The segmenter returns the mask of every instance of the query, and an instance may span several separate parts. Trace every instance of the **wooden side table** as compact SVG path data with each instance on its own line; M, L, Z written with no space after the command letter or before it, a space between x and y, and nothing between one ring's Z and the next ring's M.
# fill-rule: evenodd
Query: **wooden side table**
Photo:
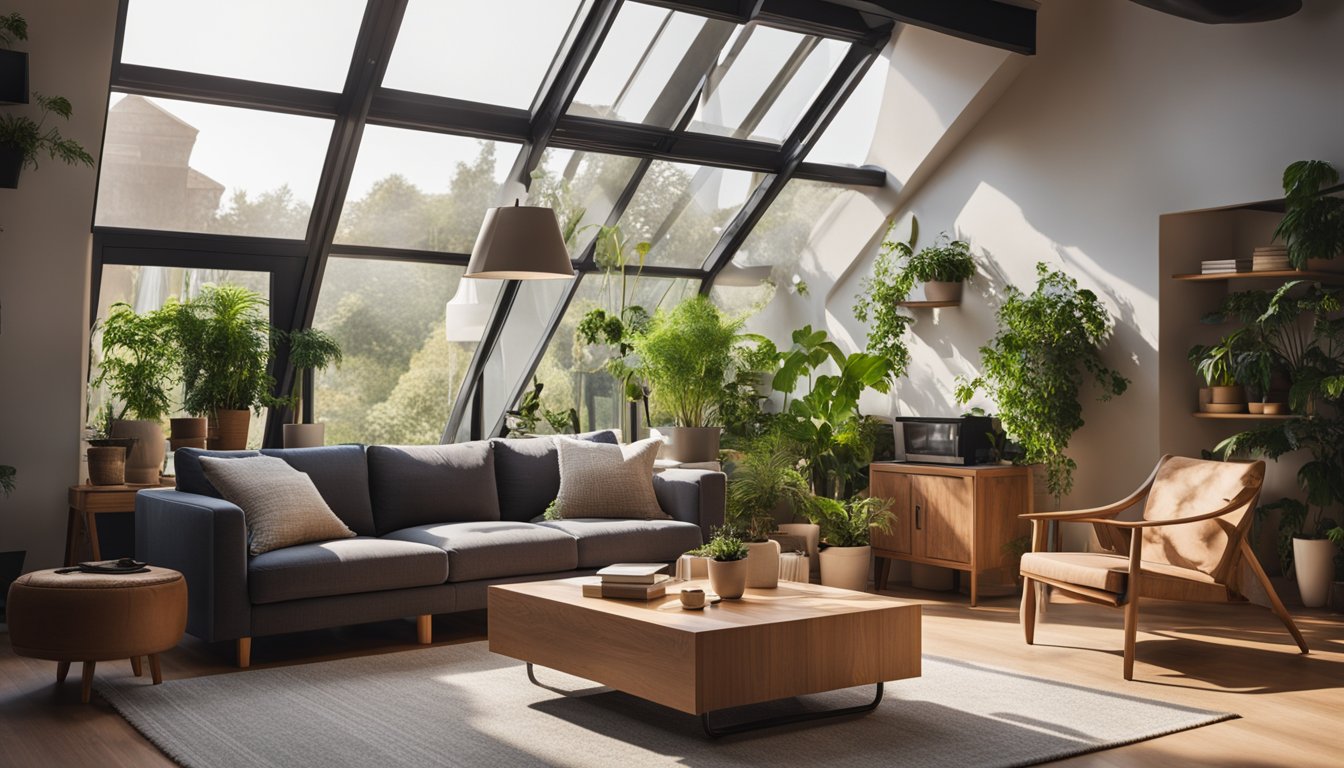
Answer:
M79 540L83 538L88 548L92 560L101 560L95 516L104 513L132 513L135 508L135 496L140 490L174 486L174 478L164 477L158 485L96 485L86 484L70 486L68 496L69 509L67 523L65 566L73 566L79 561Z

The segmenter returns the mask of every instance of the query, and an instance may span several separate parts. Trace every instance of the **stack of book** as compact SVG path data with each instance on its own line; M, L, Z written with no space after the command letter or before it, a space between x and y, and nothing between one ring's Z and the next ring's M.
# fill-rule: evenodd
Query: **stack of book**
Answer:
M1253 254L1253 271L1279 271L1292 269L1288 256L1287 247L1280 245L1275 246L1264 246L1255 248Z
M582 585L582 592L585 597L611 598L649 601L663 597L666 593L666 583L670 578L667 574L661 572L668 566L658 563L623 563L609 566L598 571L598 575L601 579L600 583L587 583Z
M1251 271L1252 265L1252 261L1247 259L1226 259L1222 260L1205 260L1201 262L1201 274L1226 274Z

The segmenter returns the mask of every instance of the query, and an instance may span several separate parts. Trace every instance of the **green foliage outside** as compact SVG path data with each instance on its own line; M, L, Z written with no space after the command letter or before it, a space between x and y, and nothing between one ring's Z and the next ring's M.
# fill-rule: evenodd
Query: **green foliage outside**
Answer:
M1105 365L1100 353L1111 332L1111 316L1092 291L1078 288L1076 280L1041 263L1037 265L1038 282L1034 291L1027 295L1015 286L1008 286L1004 302L997 311L998 331L992 340L980 349L982 374L972 379L959 378L956 395L960 402L966 403L981 389L995 402L1005 433L1024 448L1023 463L1046 465L1048 490L1057 502L1071 490L1076 462L1065 453L1071 436L1083 425L1081 397L1083 386L1089 381L1096 383L1101 401L1124 393L1129 380Z
M171 412L172 404L172 389L179 377L179 361L178 346L173 339L176 305L138 314L127 303L115 303L101 327L101 346L103 354L98 375L93 382L94 387L106 386L114 400L121 404L113 419L127 418L160 421Z
M846 501L823 497L817 498L813 510L813 521L820 526L822 540L831 546L842 547L856 547L869 545L872 528L889 533L893 518L891 510L892 501L884 498L856 496Z

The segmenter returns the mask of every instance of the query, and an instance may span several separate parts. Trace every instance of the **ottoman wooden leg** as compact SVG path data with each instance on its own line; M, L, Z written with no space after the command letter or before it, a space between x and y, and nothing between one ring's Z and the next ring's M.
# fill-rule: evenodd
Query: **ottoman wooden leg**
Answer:
M153 685L157 685L162 682L162 678L158 654L150 654L148 657L152 680Z
M138 677L142 676L143 671L142 666L142 659L139 655L131 657L130 662L134 676Z
M68 675L70 665L70 661L58 661L57 677L58 685L64 683Z
M81 702L85 704L89 703L91 694L91 685L93 680L96 662L90 661L85 661L83 665L82 677Z

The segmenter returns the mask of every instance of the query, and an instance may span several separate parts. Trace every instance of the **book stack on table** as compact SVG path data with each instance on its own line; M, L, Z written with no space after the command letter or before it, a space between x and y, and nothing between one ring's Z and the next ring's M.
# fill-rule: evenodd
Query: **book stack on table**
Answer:
M671 579L664 571L668 565L659 563L622 563L609 566L598 571L601 582L582 584L582 592L585 597L610 598L649 601L665 597L667 582Z

